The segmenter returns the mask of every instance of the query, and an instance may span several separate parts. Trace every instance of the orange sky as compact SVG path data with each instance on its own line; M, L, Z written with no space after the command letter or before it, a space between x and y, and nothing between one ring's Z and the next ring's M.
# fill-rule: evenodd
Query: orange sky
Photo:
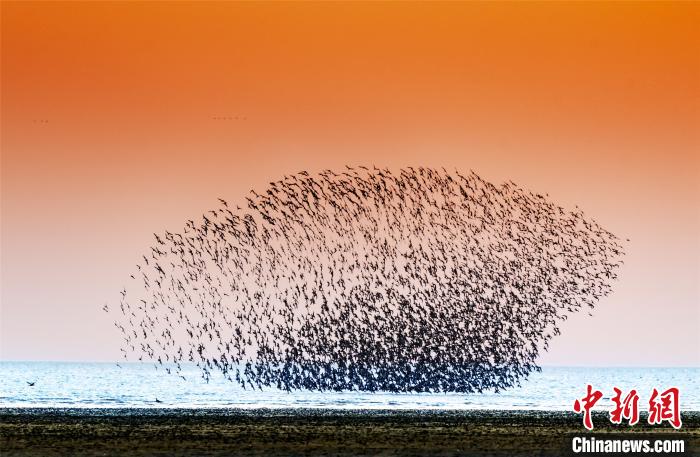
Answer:
M367 164L396 168L410 164L474 170L495 183L511 179L570 208L577 204L611 231L632 240L617 289L593 314L570 319L542 363L622 365L700 365L700 37L699 3L285 3L60 3L2 2L2 309L0 359L110 359L118 357L120 341L100 309L105 300L114 302L130 270L151 243L153 231L180 230L184 222L215 206L218 195L234 201L288 172Z

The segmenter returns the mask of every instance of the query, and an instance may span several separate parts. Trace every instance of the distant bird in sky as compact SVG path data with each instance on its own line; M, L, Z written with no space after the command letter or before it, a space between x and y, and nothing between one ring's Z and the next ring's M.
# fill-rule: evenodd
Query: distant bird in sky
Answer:
M28 385L29 386L31 387L35 385L36 383L36 381L31 382L27 381L26 381Z

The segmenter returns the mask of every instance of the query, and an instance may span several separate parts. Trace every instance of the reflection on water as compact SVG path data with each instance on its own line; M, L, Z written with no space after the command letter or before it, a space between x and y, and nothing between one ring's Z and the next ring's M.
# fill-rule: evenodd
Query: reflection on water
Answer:
M545 367L541 373L534 373L521 386L500 393L466 394L410 394L335 392L285 392L274 389L258 390L244 390L236 384L215 376L208 384L199 377L199 370L193 366L185 368L185 380L156 369L152 365L135 363L121 364L121 368L113 363L0 362L0 407L202 407L278 408L282 407L416 409L514 409L571 410L574 399L584 395L587 382L605 393L605 398L596 405L597 409L609 409L613 385L625 391L634 388L640 393L640 410L645 408L651 388L680 387L682 410L700 410L700 368L579 368ZM37 381L33 387L28 385L27 381Z

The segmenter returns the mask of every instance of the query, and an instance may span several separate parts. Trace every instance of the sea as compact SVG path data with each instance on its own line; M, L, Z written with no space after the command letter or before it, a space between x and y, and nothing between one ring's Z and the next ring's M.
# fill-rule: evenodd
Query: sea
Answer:
M310 392L306 391L286 392L271 388L260 390L244 389L220 376L213 376L209 383L202 379L196 366L184 366L185 379L156 368L151 364L135 363L23 362L0 361L0 408L277 408L379 409L492 410L525 410L572 411L574 401L585 396L587 383L603 393L603 398L595 405L594 410L609 410L612 406L613 387L620 388L625 393L634 388L638 393L640 410L646 410L652 390L656 388L660 392L675 386L680 390L680 407L682 411L700 411L700 368L645 368L543 367L541 372L532 374L519 386L497 393L491 392L467 394L447 393L418 393Z

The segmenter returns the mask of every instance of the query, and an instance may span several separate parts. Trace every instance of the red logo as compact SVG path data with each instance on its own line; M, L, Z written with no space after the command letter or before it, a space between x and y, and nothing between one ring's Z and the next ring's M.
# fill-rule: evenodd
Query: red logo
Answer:
M680 428L682 424L680 413L679 389L674 386L660 393L654 387L649 400L649 410L648 423L653 425L662 423L666 421L676 429ZM633 426L639 422L639 410L638 406L639 396L636 389L632 389L623 396L622 390L617 387L613 387L615 394L611 399L615 406L609 412L610 421L614 424L621 424L624 418L628 421L628 425ZM603 396L602 391L594 390L592 385L587 384L585 397L574 400L574 412L583 414L583 426L589 430L593 429L591 410Z

